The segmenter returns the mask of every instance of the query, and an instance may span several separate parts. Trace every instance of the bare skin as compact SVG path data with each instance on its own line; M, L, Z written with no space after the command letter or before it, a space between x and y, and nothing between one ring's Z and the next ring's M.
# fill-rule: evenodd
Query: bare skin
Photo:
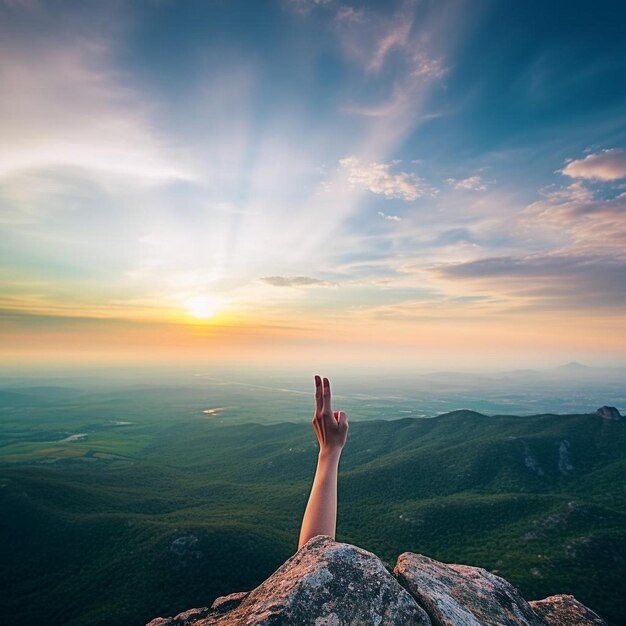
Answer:
M302 547L308 540L317 535L328 535L335 539L337 508L337 476L340 457L347 438L348 428L347 416L344 411L332 411L330 382L326 377L322 379L315 375L315 408L312 421L319 445L318 463L310 495L304 515L300 533L298 548Z

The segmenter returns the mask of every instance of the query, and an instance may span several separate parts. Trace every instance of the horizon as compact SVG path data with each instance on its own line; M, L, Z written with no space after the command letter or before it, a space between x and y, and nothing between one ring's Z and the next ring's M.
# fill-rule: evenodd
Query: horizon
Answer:
M63 369L20 372L0 370L0 393L4 407L45 404L53 398L58 406L90 407L89 414L109 413L112 401L125 414L132 414L136 393L140 393L142 409L167 414L174 421L205 417L205 407L221 407L216 414L209 414L218 424L277 423L308 420L313 387L313 376L293 369L220 368L133 368ZM541 414L575 415L592 413L602 406L612 406L626 414L626 398L623 387L626 368L596 368L573 362L542 370L530 369L487 372L465 371L361 370L341 370L320 372L331 377L334 398L353 420L429 418L457 410L471 410L487 415L531 416Z
M596 367L626 367L626 41L621 30L626 7L614 1L541 7L489 1L478 7L467 2L296 0L216 3L123 1L112 3L29 0L0 0L0 75L5 86L0 104L0 259L0 376L77 371L219 368L229 371L349 374L380 371L387 376L431 371L489 372L529 368L547 370L573 361Z
M152 378L177 380L208 377L218 374L243 378L250 376L264 378L285 377L310 381L318 370L311 367L298 368L291 365L280 365L260 367L256 363L228 364L187 363L183 366L176 366L160 364L140 365L119 362L114 364L78 365L67 363L58 363L53 366L38 364L0 365L0 382L11 378L27 380L47 377L61 379L68 378L77 379L104 376L111 380L131 378L148 381ZM604 373L626 374L626 366L621 364L605 365L591 365L574 361L543 367L494 367L490 368L462 367L439 368L398 366L382 369L375 365L364 365L347 367L328 365L322 367L319 371L325 371L331 378L337 376L348 379L369 378L404 381L414 376L457 375L467 375L471 377L484 377L533 373L551 374L565 378L596 375Z

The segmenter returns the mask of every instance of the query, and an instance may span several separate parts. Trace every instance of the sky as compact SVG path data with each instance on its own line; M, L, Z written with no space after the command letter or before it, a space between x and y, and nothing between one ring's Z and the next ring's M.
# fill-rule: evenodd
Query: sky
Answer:
M521 2L510 0L357 2L346 0L177 0L112 1L0 0L0 366L7 368L133 364L220 364L309 368L466 369L550 366L573 360L593 365L626 365L626 6L620 1Z

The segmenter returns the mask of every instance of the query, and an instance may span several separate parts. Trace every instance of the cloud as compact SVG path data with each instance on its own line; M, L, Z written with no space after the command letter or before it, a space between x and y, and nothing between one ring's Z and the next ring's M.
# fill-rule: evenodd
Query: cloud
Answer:
M333 284L327 281L306 276L295 276L291 277L285 276L269 276L267 277L261 277L260 280L274 287L305 287L310 286L323 287L327 287Z
M407 77L435 79L442 78L448 71L442 58L429 55L424 49L424 37L420 38L415 31L416 2L412 0L405 0L397 10L388 15L384 15L374 10L344 6L338 8L334 21L342 44L350 56L358 60L369 73L379 74L394 52L398 55L401 62L408 68Z
M448 72L449 68L445 66L442 58L431 58L420 52L414 54L412 58L413 68L410 75L416 78L441 79Z
M453 289L489 294L502 300L508 308L546 309L563 310L615 308L626 305L626 193L607 199L599 198L579 180L563 188L549 188L541 191L542 198L523 209L516 223L512 222L510 226L520 239L532 243L533 248L544 247L541 251L487 257L433 265L432 274L451 283Z
M446 179L447 183L457 189L469 190L478 191L485 191L487 188L486 184L480 176L476 175L463 179L458 179L450 178Z
M335 21L338 23L359 23L364 21L365 17L363 9L356 9L352 7L348 6L340 6L335 17Z
M620 149L607 149L595 154L590 154L583 159L570 161L562 171L564 175L574 178L580 178L604 181L618 180L626 177L626 150Z
M506 256L487 258L463 263L440 266L435 270L440 276L458 281L475 281L482 288L515 298L525 300L528 305L568 309L581 307L596 308L619 307L626 304L626 259L618 259L608 256L585 254L539 253L525 256Z
M376 73L381 69L389 52L395 48L402 49L407 45L414 18L411 3L404 3L400 10L389 15L384 15L364 7L356 9L348 6L340 6L335 16L334 24L340 43L348 56L357 61L366 71Z
M377 41L374 53L368 65L368 70L378 72L382 67L386 57L391 50L395 48L403 49L407 47L409 36L412 27L413 15L409 19L405 19L395 24L382 36Z
M354 156L350 156L340 160L340 166L347 174L349 183L353 185L390 199L396 198L411 202L423 196L433 194L433 189L413 173L401 172L393 174L390 169L393 164L379 163L364 163Z
M449 70L442 55L433 48L446 39L446 33L441 32L440 8L429 9L416 20L417 2L413 0L403 0L395 10L382 11L376 6L355 8L343 6L338 9L334 21L334 27L340 44L347 58L356 63L362 70L365 87L354 85L347 94L347 101L342 110L358 115L388 120L390 126L384 129L386 133L401 133L404 124L416 122L424 117L421 110L426 93L430 86L445 76Z
M395 221L401 221L402 218L400 216L396 215L385 214L384 212L380 211L378 211L378 215L382 217L386 220Z
M607 199L598 198L579 180L563 188L549 189L542 192L543 198L527 206L521 214L520 224L521 228L544 237L553 235L571 250L608 254L622 256L626 247L626 193Z
M319 7L323 7L331 5L334 3L334 0L287 0L287 5L297 12L303 15L308 15L314 8Z
M128 77L113 68L111 42L104 37L84 37L68 35L66 39L49 40L43 39L30 46L21 40L12 38L0 44L0 78L3 85L3 96L0 102L0 135L3 139L0 151L0 177L7 178L27 171L59 169L74 169L102 176L119 176L145 183L194 178L193 173L184 164L182 155L155 133L151 120L154 110L149 101L128 85Z

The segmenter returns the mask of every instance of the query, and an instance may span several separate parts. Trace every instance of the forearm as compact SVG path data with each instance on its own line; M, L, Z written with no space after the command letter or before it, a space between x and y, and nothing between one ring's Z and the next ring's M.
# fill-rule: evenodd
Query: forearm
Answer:
M337 476L341 450L320 452L316 471L310 495L305 512L300 533L298 548L305 544L310 538L320 534L335 537L337 509Z

